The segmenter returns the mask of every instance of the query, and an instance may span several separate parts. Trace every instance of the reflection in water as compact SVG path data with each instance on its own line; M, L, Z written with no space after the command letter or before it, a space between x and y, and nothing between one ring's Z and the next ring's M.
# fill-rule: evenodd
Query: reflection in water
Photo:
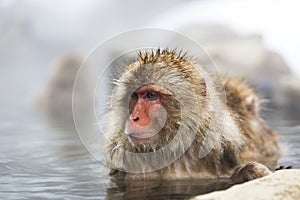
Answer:
M218 180L213 180L197 181L185 180L177 181L179 180L169 181L137 181L129 183L122 181L114 181L115 186L107 187L107 199L126 199L130 200L135 199L185 199L185 198L214 191L219 190L225 189L231 186L231 182L227 179L220 179Z

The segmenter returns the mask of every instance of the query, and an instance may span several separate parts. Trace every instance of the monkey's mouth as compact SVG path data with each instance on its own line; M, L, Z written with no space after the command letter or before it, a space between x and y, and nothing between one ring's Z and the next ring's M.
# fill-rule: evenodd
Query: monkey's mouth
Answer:
M156 125L155 123L151 123L150 125L142 127L143 126L137 126L130 121L128 123L127 121L127 126L125 128L124 132L128 137L131 142L139 144L151 143L152 142L157 138L161 129L161 127Z

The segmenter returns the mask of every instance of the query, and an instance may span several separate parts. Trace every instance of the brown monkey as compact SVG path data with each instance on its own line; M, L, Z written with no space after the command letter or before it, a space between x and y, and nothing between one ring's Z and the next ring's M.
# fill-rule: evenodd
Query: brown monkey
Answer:
M139 53L136 61L129 64L117 80L111 101L112 105L109 114L109 125L106 132L109 142L107 149L107 162L112 169L110 175L121 178L129 179L150 178L170 179L185 178L200 178L204 179L231 176L234 182L242 182L267 175L271 171L262 164L266 164L270 169L274 168L279 157L280 153L275 134L264 124L258 113L258 99L252 89L241 80L227 78L220 82L216 75L210 73L195 60L174 50L159 50L154 52ZM222 97L222 91L227 94Z
M49 79L49 80L44 90L35 100L35 105L39 111L47 117L45 118L49 121L51 125L68 127L73 128L74 124L72 109L72 98L73 88L76 77L77 72L78 72L83 61L83 56L77 53L71 53L60 56L54 63ZM92 93L89 86L89 81L91 77L87 75L85 79L80 82L82 87L78 89L79 95L86 97L91 95ZM80 110L87 110L86 106L83 102L80 106Z
M50 80L49 80L46 88L44 92L38 97L37 102L38 106L48 114L54 118L62 118L66 116L72 119L72 95L73 87L77 72L84 58L80 55L74 54L68 54L62 56L58 59L56 61L51 72Z

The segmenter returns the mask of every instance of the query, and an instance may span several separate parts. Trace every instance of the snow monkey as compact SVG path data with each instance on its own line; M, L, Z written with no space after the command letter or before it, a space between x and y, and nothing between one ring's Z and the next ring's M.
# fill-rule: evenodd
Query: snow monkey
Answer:
M109 121L105 133L108 139L108 144L106 149L107 163L111 168L110 175L127 180L144 179L213 179L221 177L230 177L234 183L240 183L270 174L274 168L280 155L280 149L278 145L276 135L263 121L259 115L259 99L254 92L242 79L225 77L218 79L216 75L210 72L195 59L175 50L163 49L138 52L137 59L127 65L116 80L111 100L111 104L108 116Z

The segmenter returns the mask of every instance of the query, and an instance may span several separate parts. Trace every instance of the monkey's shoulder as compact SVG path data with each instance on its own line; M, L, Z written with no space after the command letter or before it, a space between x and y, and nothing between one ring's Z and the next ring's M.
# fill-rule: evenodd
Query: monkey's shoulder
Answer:
M223 80L223 84L226 95L226 103L228 107L232 110L237 112L241 115L243 116L248 115L257 115L259 111L260 107L260 99L252 87L248 84L241 78L229 77L225 77Z

